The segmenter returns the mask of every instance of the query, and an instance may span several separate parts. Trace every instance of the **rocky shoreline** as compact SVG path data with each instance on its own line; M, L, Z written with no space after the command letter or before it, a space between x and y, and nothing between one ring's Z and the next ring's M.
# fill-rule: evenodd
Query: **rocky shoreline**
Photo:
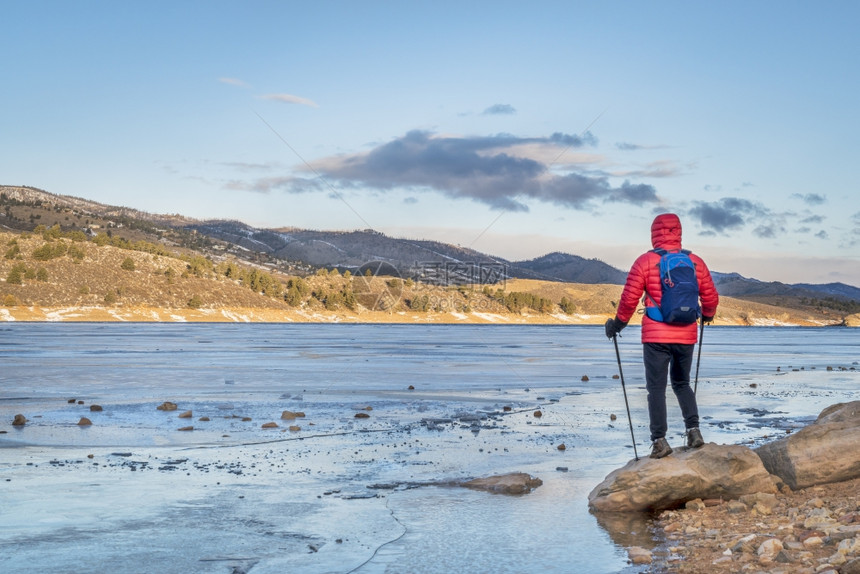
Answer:
M651 573L717 574L738 572L800 574L860 574L860 435L860 400L827 406L814 422L799 431L751 450L739 445L729 446L710 443L698 449L683 448L663 459L639 459L613 472L589 496L589 507L597 513L611 511L613 518L603 518L604 527L628 549L630 563L648 568ZM636 513L657 512L650 526L651 540L644 536L623 540L619 534L636 530L635 522L617 516Z
M785 486L775 495L751 495L735 501L693 500L683 509L662 512L656 519L654 537L661 542L652 552L633 546L630 553L632 562L652 563L645 572L655 573L670 572L682 574L726 574L735 572L801 574L860 574L860 478L847 481L816 486L794 491Z

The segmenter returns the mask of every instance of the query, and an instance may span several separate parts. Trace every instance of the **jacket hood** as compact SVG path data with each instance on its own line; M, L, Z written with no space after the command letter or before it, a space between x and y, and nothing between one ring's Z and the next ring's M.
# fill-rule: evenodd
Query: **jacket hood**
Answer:
M651 226L651 242L653 248L661 248L670 251L676 251L681 249L682 228L679 217L673 213L667 213L656 216Z

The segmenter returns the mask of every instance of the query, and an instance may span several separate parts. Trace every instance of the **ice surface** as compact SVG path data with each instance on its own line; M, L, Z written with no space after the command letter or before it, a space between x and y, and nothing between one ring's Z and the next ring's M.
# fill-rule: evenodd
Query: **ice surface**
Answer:
M96 572L130 571L187 572L386 572L521 571L636 572L626 561L625 540L602 528L587 509L587 493L610 472L634 456L614 351L598 327L505 326L18 324L0 327L0 459L0 570L9 571ZM698 388L705 440L723 443L761 442L808 422L829 404L859 398L857 366L860 337L852 329L712 328L706 331ZM627 394L640 456L647 454L647 419L638 334L631 326L620 341ZM433 484L514 471L528 472L545 483L529 495L510 497ZM670 395L670 443L682 443L680 416ZM302 411L307 416L290 421L280 419L283 410ZM19 412L30 420L23 428L10 425ZM164 400L178 403L177 411L156 410ZM638 525L636 536L648 543L647 526ZM82 415L94 421L90 428L76 425ZM177 416L191 409L190 420Z

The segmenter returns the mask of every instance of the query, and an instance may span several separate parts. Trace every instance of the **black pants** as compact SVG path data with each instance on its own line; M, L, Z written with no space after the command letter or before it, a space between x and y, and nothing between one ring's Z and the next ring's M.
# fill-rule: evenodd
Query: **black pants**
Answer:
M686 429L699 426L699 416L695 394L690 385L690 372L693 360L694 345L666 343L643 343L643 350L651 441L666 437L667 429L667 414L666 397L667 375L671 381L672 388L680 406Z

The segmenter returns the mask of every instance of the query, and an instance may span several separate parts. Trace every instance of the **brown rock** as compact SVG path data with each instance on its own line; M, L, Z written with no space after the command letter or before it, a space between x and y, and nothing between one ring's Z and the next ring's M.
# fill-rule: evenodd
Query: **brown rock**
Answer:
M730 547L732 552L737 553L753 553L757 548L755 542L756 538L756 534L750 534L735 541Z
M759 514L766 515L772 514L777 502L775 494L758 492L756 493L740 496L738 500L748 507L756 510Z
M201 422L209 422L210 420L211 419L207 416L203 416L198 419Z
M193 431L195 427L191 426L184 426L186 427L181 427L176 430L180 431Z
M860 400L831 406L823 410L815 422L789 436L757 447L756 452L769 472L777 476L793 490L801 489L813 485L849 480L860 476Z
M583 375L581 378L582 383L583 382L587 382L589 381L589 377L587 375Z
M512 411L512 407L510 406L504 406L503 409L504 412L510 412Z
M811 538L822 538L826 536L824 532L819 530L806 530L799 533L797 537L800 542L802 543Z
M769 538L762 542L758 547L756 551L758 556L765 556L773 559L784 547L782 541L777 538Z
M23 414L16 414L14 417L12 424L14 426L23 426L26 424L27 420Z
M191 410L188 410L178 415L178 418L192 418L193 415Z
M513 495L526 494L543 484L539 478L533 477L526 473L511 473L484 478L480 478L460 483L458 485L468 488L478 490L482 490L496 494L504 494Z
M728 501L727 508L727 512L730 514L738 514L747 512L749 509L746 505L741 502L736 500Z
M651 564L653 559L652 554L649 550L638 546L636 547L632 547L628 549L628 556L631 563L635 565L640 565Z
M167 401L166 401L157 407L157 410L166 411L173 411L177 410L178 406L174 403Z
M77 400L76 398L72 398L67 401L68 404L74 404L78 401Z
M860 558L854 558L843 565L840 570L840 574L860 574Z
M297 432L301 430L301 427L296 425L292 425L289 427L289 431L293 432Z
M563 443L562 443L557 446L557 450L561 451L565 451L566 449L566 445Z
M364 412L359 412L354 415L354 418L361 419L366 419L370 417L370 415Z
M642 458L614 471L589 494L589 507L596 511L612 511L619 512L661 510L682 507L687 500L711 498L734 499L744 494L759 492L773 493L777 490L761 461L751 449L738 445L720 445L709 443L698 449L680 448L667 457L660 459Z
M408 388L408 390L414 390L415 388L413 385L409 385Z
M84 401L82 400L80 400L76 403L79 405L83 405L84 403Z
M278 428L278 424L274 422L268 422L263 424L261 428L265 429Z
M91 420L86 417L81 417L81 418L77 424L79 425L77 426L89 426L93 424Z
M535 418L539 418L543 416L542 415L543 413L539 410L535 410L537 411L534 411L533 415Z
M241 420L243 422L251 422L252 420L252 418L250 417L242 417Z
M305 412L294 412L286 410L282 412L281 419L286 420L293 420L297 418L301 418L305 417Z
M99 412L103 411L103 407L99 405L95 404L91 404L93 405L90 405L89 410L92 412Z

